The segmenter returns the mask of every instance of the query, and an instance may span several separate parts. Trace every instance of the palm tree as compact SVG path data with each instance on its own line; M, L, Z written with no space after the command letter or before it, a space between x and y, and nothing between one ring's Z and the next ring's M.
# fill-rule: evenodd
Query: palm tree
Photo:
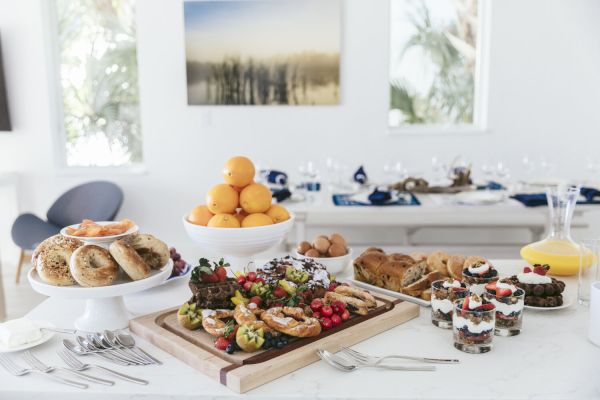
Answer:
M400 54L401 60L409 49L420 48L425 57L435 66L436 73L428 92L423 96L416 93L407 82L400 80L393 80L390 84L391 109L398 109L403 113L404 123L410 124L451 122L456 123L468 123L472 121L473 115L475 56L476 52L477 4L476 0L456 0L457 22L436 26L432 21L430 11L426 4L421 0L414 7L414 11L408 15L409 20L416 31L406 42Z

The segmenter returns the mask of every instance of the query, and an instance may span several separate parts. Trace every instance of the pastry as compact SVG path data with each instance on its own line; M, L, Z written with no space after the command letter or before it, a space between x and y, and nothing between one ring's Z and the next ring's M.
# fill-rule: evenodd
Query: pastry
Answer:
M400 292L406 287L422 278L426 270L426 265L425 261L417 262L411 256L396 254L392 256L377 252L369 252L358 257L354 263L354 273L355 279L384 288Z
M32 264L36 269L38 276L45 282L52 285L63 286L73 285L75 282L70 272L69 267L70 260L72 255L75 250L83 245L81 241L76 239L65 237L61 235L55 235L40 243L33 252L32 257Z
M461 280L462 278L462 272L466 259L464 255L455 254L457 255L452 255L448 258L447 265L446 264L448 274L450 278Z
M102 247L95 245L84 245L76 249L73 253L70 260L70 272L72 276L79 285L86 287L94 287L111 285L117 279L119 268L109 251Z
M448 253L441 251L430 253L426 260L428 272L436 271L440 272L442 275L446 276L450 275L448 273L447 264L449 257Z
M361 315L367 315L369 307L368 307L366 302L358 298L350 296L343 295L335 292L326 292L324 299L326 304L331 304L335 301L339 301L345 304L347 309L351 312Z
M545 273L551 268L547 265L535 265L532 267L525 267L522 273L504 279L505 282L512 284L524 290L525 294L525 305L537 307L556 307L563 305L563 298L562 294L564 290L565 286L564 282L548 276Z
M109 251L112 256L125 272L133 281L143 279L149 276L151 271L150 267L132 246L130 246L126 240L123 239L117 240L111 243L109 247Z
M261 318L270 328L290 336L299 337L311 337L319 335L321 331L321 325L318 319L306 315L301 307L273 307L262 313Z
M334 292L343 295L357 298L365 302L366 306L370 308L376 307L377 304L375 298L367 291L359 288L348 286L342 285L335 288Z
M421 299L428 301L431 301L432 297L432 289L430 288L425 290L420 294Z
M225 335L227 324L223 319L232 318L233 316L233 310L221 309L217 310L203 309L202 312L202 325L206 332L215 337L221 337Z
M416 261L426 261L428 256L428 254L427 253L415 252L416 253L411 253L410 256L412 258Z
M331 283L331 277L324 266L315 260L310 258L302 259L297 259L287 255L286 257L273 259L256 271L257 278L261 278L269 285L277 287L281 280L289 280L296 283L300 283L312 292L313 297L323 297L325 293L329 288ZM298 282L293 281L300 279Z

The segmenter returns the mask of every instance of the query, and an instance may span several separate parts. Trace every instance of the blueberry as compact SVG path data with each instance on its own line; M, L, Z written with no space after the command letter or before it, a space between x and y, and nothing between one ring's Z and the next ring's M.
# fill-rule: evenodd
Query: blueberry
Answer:
M266 332L264 335L265 340L268 340L272 338L273 336L271 332Z
M281 339L281 343L282 342L284 346L288 344L288 339L284 337Z
M236 342L232 342L226 347L225 352L229 354L233 354L235 350L234 343Z
M277 349L281 349L286 346L285 345L282 341L281 341L278 341L275 345L275 346Z
M264 349L268 349L274 346L273 345L273 344L271 340L265 340L264 345L263 343L263 347Z

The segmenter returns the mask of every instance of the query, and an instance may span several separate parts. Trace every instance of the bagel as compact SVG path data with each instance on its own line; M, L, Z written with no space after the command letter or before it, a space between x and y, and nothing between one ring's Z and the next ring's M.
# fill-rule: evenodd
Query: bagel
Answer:
M343 295L339 293L333 292L327 292L324 297L325 303L330 304L336 301L340 301L347 305L348 310L357 314L362 315L368 315L368 307L365 301L355 297Z
M121 241L133 248L144 261L151 269L159 269L166 265L170 257L170 254L168 246L160 240L149 234L143 234L137 233L124 237Z
M70 259L70 272L72 276L79 285L86 287L91 287L106 286L111 284L117 279L119 268L109 251L102 247L95 245L83 245L74 251Z
M39 277L46 283L58 286L68 286L76 283L69 270L69 265L72 254L75 250L83 245L83 242L77 239L70 238L60 235L55 235L40 243L33 252L31 262Z
M334 291L342 295L347 296L354 297L364 301L366 305L370 308L376 307L377 304L375 299L368 291L364 290L354 287L342 285L336 287Z
M226 323L221 319L229 318L233 318L233 310L217 310L203 309L202 312L202 325L206 332L215 337L223 337L225 334Z
M109 251L112 256L125 272L132 280L138 280L143 279L149 276L151 270L147 263L144 260L136 251L132 246L128 245L124 239L118 240L111 243L109 247Z
M449 258L448 254L442 251L430 253L426 260L428 272L439 271L443 276L448 276L447 263Z
M321 326L319 320L315 318L307 316L301 307L274 307L267 310L261 314L261 319L271 328L279 332L296 337L311 337L319 335L321 331Z

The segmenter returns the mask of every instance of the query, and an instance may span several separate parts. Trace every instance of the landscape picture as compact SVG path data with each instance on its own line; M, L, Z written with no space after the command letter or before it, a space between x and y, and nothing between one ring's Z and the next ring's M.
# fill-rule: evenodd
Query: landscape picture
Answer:
M341 21L341 0L225 0L221 1L184 1L186 61L188 104L193 105L324 105L339 104Z
M11 126L9 113L8 106L8 101L5 81L4 76L1 44L0 47L0 131L11 131Z

